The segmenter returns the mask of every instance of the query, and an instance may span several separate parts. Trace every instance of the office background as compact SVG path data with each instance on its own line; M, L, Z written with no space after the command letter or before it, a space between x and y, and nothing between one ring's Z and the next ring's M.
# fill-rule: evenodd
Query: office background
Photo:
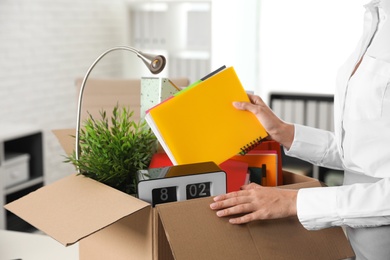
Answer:
M192 3L195 11L203 11L209 14L209 23L191 23L190 32L186 30L188 44L203 32L210 36L204 39L208 46L202 46L198 53L208 64L210 70L223 64L234 66L246 88L261 95L266 99L270 91L322 93L333 94L335 73L337 68L355 46L361 32L363 5L366 1L346 0L316 1L303 0L295 1L282 0L276 1L267 0L162 1L98 0L0 0L0 127L16 124L32 124L42 129L44 133L45 182L50 183L74 171L73 167L63 163L63 152L51 130L61 128L74 128L76 123L76 94L75 79L83 76L89 66L98 55L108 48L115 46L132 44L132 31L137 25L132 23L132 12L139 4L156 3ZM151 76L140 69L139 61L130 54L119 53L108 56L97 66L92 76L113 78ZM157 50L174 52L177 47L172 40L171 45ZM168 70L163 76L171 77ZM170 35L170 29L165 32Z

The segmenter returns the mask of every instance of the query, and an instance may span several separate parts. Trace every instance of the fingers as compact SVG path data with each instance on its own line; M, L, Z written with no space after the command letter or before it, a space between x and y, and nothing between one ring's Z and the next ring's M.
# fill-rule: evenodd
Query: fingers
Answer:
M241 224L249 222L253 220L254 220L252 210L253 212L253 210L250 203L240 203L237 201L241 201L236 197L234 198L233 198L215 202L210 205L211 209L216 210L217 210L216 215L219 217L233 216L241 214L247 214L245 215L231 218L229 221L232 224Z
M245 185L244 190L233 192L226 194L219 195L213 198L214 202L210 204L210 208L216 211L216 215L219 217L225 217L232 216L228 221L232 224L240 224L247 223L256 219L256 211L258 211L255 201L257 201L254 191L264 187L256 184L248 184L250 185Z
M240 203L236 204L237 201L238 203L238 198L235 198L231 199L220 201L215 202L210 205L211 209L215 210L219 210L216 213L217 216L220 217L232 216L242 214L246 214L238 217L234 217L229 219L229 223L234 224L243 224L255 220L255 214L250 203Z
M224 195L219 195L213 198L214 201L215 202L210 205L212 209L219 209L233 206L238 204L242 199L239 194L241 192L230 192L232 193L222 194Z
M233 207L237 205L247 203L248 201L247 196L243 195L247 192L241 191L237 191L239 192L232 192L227 194L219 195L213 198L214 202L209 206L214 210L225 209L229 207Z
M239 110L245 110L245 104L248 102L240 102L236 101L232 103L235 108ZM249 102L248 104L250 104Z
M234 218L229 219L229 223L234 224L243 224L248 223L254 220L255 220L254 213L250 213L240 217Z
M259 108L258 105L253 104L248 102L240 102L236 101L232 103L234 104L233 105L236 109L241 110L246 110L253 113L253 114L257 114L259 112Z
M223 217L231 216L230 223L235 224L240 224L249 222L254 220L267 219L284 218L282 217L295 216L297 212L296 206L297 202L297 190L279 189L275 187L264 187L260 185L252 184L242 186L242 190L221 195L214 197L214 202L210 204L210 208L216 211L216 216Z
M233 106L237 109L242 110L249 110L250 112L250 106L256 105L262 102L261 98L258 96L250 94L248 94L248 95L250 102L238 102L240 101L233 102Z
M248 94L249 100L250 98L251 103L256 105L264 103L262 99L260 99L262 98L256 95Z
M251 195L251 190L256 189L263 188L262 186L254 183L249 183L251 184L244 185L242 186L240 191L231 192L226 194L223 194L216 196L213 198L214 202L209 206L213 209L220 209L228 207L231 207L239 204L248 203L252 201L253 199Z
M249 204L241 204L239 205L238 205L222 209L217 211L216 214L218 217L222 217L235 215L248 213L251 212Z
M263 187L261 185L254 183L251 183L241 186L241 190L247 190L252 189L259 188Z

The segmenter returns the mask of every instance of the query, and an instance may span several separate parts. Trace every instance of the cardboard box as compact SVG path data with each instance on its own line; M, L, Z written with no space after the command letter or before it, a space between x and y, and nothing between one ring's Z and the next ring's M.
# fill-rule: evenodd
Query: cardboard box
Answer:
M79 242L80 260L113 259L157 259L162 260L177 259L181 260L196 259L275 259L343 259L353 256L353 252L341 228L333 228L316 231L306 231L295 217L277 220L257 221L243 225L230 225L227 218L218 218L209 206L213 198L206 198L162 204L153 208L147 203L91 179L73 174L27 195L5 206L9 210L66 246ZM284 188L299 188L321 186L317 180L307 177L284 172Z

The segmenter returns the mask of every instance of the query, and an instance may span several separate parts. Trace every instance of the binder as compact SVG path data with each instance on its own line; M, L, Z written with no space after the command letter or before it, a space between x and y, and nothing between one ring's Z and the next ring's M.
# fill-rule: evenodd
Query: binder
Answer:
M266 131L257 118L251 112L238 110L231 105L233 101L250 101L233 67L229 67L201 80L147 111L145 119L174 165L212 161L219 164L239 153L244 154L260 143L267 135Z
M254 149L243 156L239 155L233 156L230 160L238 161L247 163L249 168L253 167L254 168L262 169L264 164L266 167L266 173L264 177L266 178L266 182L262 181L262 186L275 186L282 185L278 183L278 174L279 176L278 167L278 156L277 151L271 150L258 150Z
M251 153L254 153L259 150L262 151L274 151L277 155L277 159L276 157L277 163L277 184L278 186L283 185L283 176L282 171L283 173L282 166L282 155L281 148L282 150L280 143L277 142L273 140L266 140L259 144L258 146L251 150Z

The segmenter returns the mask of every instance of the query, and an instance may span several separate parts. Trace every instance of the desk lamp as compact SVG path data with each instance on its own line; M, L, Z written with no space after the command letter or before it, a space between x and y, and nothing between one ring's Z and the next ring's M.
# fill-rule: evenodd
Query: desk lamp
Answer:
M82 99L85 86L89 76L92 70L103 57L112 51L121 50L129 51L135 53L145 64L151 72L151 73L156 74L160 73L164 69L166 62L165 56L159 55L153 55L144 53L132 47L126 46L118 46L109 49L102 53L92 64L89 68L84 77L81 86L79 94L77 112L76 140L76 160L79 160L79 138L80 128ZM78 171L79 173L79 168Z

